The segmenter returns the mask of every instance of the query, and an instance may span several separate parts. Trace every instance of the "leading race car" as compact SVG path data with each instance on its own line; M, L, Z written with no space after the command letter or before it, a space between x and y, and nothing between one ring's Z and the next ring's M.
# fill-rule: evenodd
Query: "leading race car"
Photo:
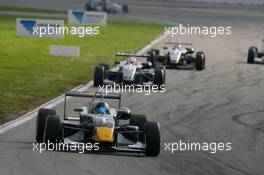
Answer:
M142 55L131 53L125 53L119 52L115 55L118 56L126 57L124 64L120 64L121 63L117 61L114 63L119 64L119 69L117 71L111 70L109 70L109 65L105 64L101 64L99 65L95 68L94 81L94 86L97 87L101 86L105 84L110 84L117 83L115 84L145 85L156 85L160 87L165 84L165 68L163 67L157 67L154 69L150 69L152 66L150 62L148 62L142 63L136 60L136 57L147 57L147 55Z
M258 48L256 47L250 47L248 51L248 55L247 62L248 64L259 63L264 63L264 39L262 40L263 44L263 51L258 51Z
M95 11L111 13L111 14L118 13L118 14L125 13L123 14L129 13L129 9L127 4L111 3L109 1L105 0L90 0L86 3L85 8L86 10L91 11Z
M68 92L65 94L64 111L63 121L57 114L55 110L51 109L40 109L37 116L36 127L36 141L39 143L63 143L63 145L72 145L80 143L98 143L99 151L123 152L134 153L142 153L148 156L158 156L160 151L160 136L159 123L152 121L148 121L146 115L136 114L132 114L128 108L121 108L121 94L103 94L99 92L94 93L78 92ZM66 114L67 108L66 97L77 98L90 98L91 100L89 104L79 107L74 108L73 110L78 113L77 117L71 117ZM110 108L105 99L115 99L119 100L119 105L118 109Z
M167 68L177 68L188 69L192 69L196 68L196 70L200 71L204 69L205 69L205 56L204 52L196 52L195 56L193 55L194 53L194 49L192 48L184 48L181 46L186 45L192 45L191 43L171 42L166 42L166 44L172 45L171 49L166 53L163 55L161 55L159 50L155 49L150 50L148 53L147 61L151 62L153 66L164 66ZM164 47L164 49L168 49L168 47Z

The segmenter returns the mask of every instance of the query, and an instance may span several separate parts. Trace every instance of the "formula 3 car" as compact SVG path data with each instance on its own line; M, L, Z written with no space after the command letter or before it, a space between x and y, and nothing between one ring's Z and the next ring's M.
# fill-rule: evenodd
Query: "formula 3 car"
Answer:
M263 51L258 51L258 48L256 47L250 47L248 51L248 55L247 62L248 64L259 63L264 63L264 39L262 40L263 44Z
M99 151L121 152L134 153L141 153L147 156L158 156L160 151L160 136L159 123L152 121L148 121L146 115L136 114L132 114L128 108L121 108L121 94L103 94L99 92L94 93L78 92L68 92L65 94L64 111L63 121L57 114L55 110L51 109L40 109L37 116L36 127L36 141L39 143L63 143L69 145L73 145L77 143L99 143ZM87 105L80 107L78 106L72 110L77 113L77 117L71 117L66 114L67 109L67 97L76 98L88 98L92 100ZM119 105L118 109L110 108L105 99L115 99L119 100ZM124 139L119 139L120 136Z
M86 3L85 8L86 10L90 11L94 11L105 12L113 14L116 13L120 14L124 13L125 14L129 12L129 9L127 4L111 3L109 1L105 0L90 0Z
M147 55L142 55L131 53L125 53L119 52L115 55L118 56L126 57L124 64L120 64L120 62L116 61L115 63L120 65L117 71L109 70L109 65L105 64L101 64L99 65L95 68L94 81L94 86L97 87L101 86L104 84L112 84L110 83L125 84L135 85L139 84L144 85L148 84L152 85L156 85L159 87L163 85L165 85L165 68L163 67L157 67L154 69L150 69L153 65L149 62L141 63L134 58L139 57L147 57Z
M182 48L183 45L192 45L191 43L171 42L166 42L166 44L172 45L171 50L166 53L163 55L160 54L160 50L154 49L150 50L148 53L147 61L151 62L153 66L164 66L167 68L175 68L190 69L194 69L194 68L199 71L203 70L205 67L205 56L204 52L196 52L195 56L193 55L194 53L194 49L192 48ZM168 49L168 47L164 47L164 49Z

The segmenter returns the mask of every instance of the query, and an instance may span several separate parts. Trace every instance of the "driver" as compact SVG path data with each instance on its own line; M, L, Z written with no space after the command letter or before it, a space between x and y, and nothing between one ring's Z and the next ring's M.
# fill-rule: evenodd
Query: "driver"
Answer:
M108 104L105 102L99 102L95 105L94 112L97 114L109 114L110 113L110 109Z
M127 63L129 64L136 65L137 64L137 60L133 57L131 57L127 59Z

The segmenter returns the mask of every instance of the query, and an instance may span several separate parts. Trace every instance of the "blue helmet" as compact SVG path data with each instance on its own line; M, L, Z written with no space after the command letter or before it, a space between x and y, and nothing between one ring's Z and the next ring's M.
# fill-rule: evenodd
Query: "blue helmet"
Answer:
M109 110L109 105L105 102L98 102L95 106L95 111L94 109L95 113L100 114L109 114L110 113Z

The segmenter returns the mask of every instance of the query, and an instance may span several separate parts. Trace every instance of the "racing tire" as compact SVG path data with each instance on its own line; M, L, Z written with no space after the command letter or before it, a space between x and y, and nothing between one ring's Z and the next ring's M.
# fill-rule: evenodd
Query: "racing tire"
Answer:
M46 119L46 123L44 133L44 141L45 143L49 142L52 143L59 143L61 141L62 135L61 124L60 117L56 115L49 115Z
M109 70L110 66L109 68L109 64L106 64L102 63L98 65L104 67L104 71L105 71Z
M165 84L165 72L163 68L159 67L160 68L156 68L154 71L154 81L153 83L159 87L160 90L161 86Z
M254 60L257 55L258 49L255 47L250 47L248 51L248 55L247 62L249 64L253 64L254 62Z
M107 77L108 72L110 68L109 64L106 64L103 63L99 64L99 66L104 67L104 78Z
M195 67L197 71L202 71L205 67L205 54L202 52L197 52L196 55L195 63Z
M56 111L52 109L48 109L42 108L38 111L36 122L36 142L38 143L42 143L43 141L44 134L44 130L46 122L46 118L50 115L56 115Z
M122 7L123 13L127 14L128 12L129 14L129 9L127 4L124 4Z
M160 51L157 49L151 49L151 53L152 51L156 57L157 56L160 55Z
M138 135L138 141L142 142L146 142L145 141L144 126L147 121L147 117L145 115L139 114L134 114L130 116L129 125L136 126L138 126L139 130L140 131L144 131L140 133Z
M150 121L145 123L145 129L144 127L146 139L146 156L154 157L159 155L160 151L160 133L159 124L156 122Z
M103 84L105 73L104 67L100 66L96 66L94 76L94 87L98 87L103 85Z
M92 10L91 2L87 2L85 5L85 10L90 11Z

